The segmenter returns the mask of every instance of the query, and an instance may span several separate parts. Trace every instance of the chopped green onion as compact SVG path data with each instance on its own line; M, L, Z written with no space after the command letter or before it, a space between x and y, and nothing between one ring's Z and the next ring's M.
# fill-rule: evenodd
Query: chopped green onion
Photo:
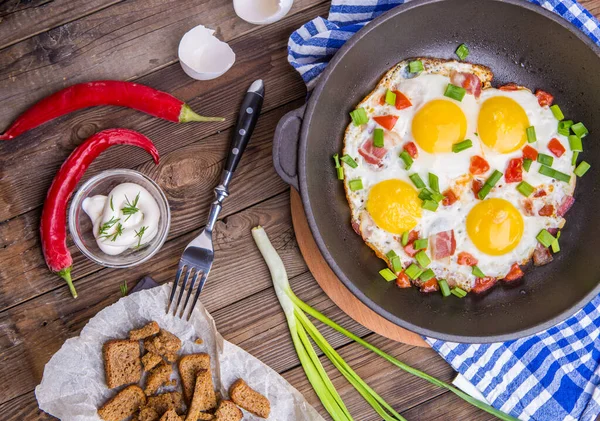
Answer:
M363 108L359 108L349 113L355 126L359 126L367 123L368 121L368 117L365 109Z
M480 200L484 200L487 195L491 192L491 190L493 187L487 184L484 184L478 193L478 197Z
M410 175L409 176L409 177L417 189L421 189L426 187L425 183L423 181L419 175L420 174L414 173Z
M430 258L427 256L426 252L421 250L422 251L417 252L415 256L415 257L417 261L421 267L428 267L431 262Z
M486 181L485 184L490 186L493 187L494 187L501 178L503 174L499 171L498 170L494 170L494 171Z
M404 247L408 244L409 238L409 231L404 231L402 235L401 242L402 246Z
M419 73L423 71L424 69L424 67L422 61L418 60L417 61L413 61L409 62L409 72L412 73Z
M389 282L389 281L396 280L397 278L397 276L388 268L387 268L380 270L379 273L385 280Z
M554 106L553 104L550 108L555 118L560 121L564 119L564 115L560 108L556 103Z
M523 167L526 172L529 172L531 166L533 161L531 160L533 159L525 158L524 157L523 163Z
M414 161L413 159L407 151L402 151L399 155L400 159L401 158L405 165L405 169L408 170L410 169Z
M567 174L561 172L551 168L544 165L541 165L539 170L538 172L543 175L556 179L560 181L569 182L571 177Z
M575 166L576 165L579 153L578 151L574 151L573 154L572 158L571 165Z
M550 247L552 244L556 239L552 234L545 229L542 229L535 238L545 247Z
M384 130L380 128L376 128L374 131L373 136L373 146L380 148L384 147Z
M579 123L574 124L570 127L574 134L581 138L585 137L589 132L587 128L585 127L583 123L579 122Z
M564 136L569 136L570 134L570 129L573 124L573 120L563 120L558 123L558 133Z
M457 56L458 56L460 60L464 60L469 54L469 50L467 46L464 43L460 45L455 52Z
M575 168L574 173L579 177L581 177L590 169L591 165L585 161L583 161Z
M467 91L463 88L452 84L448 84L444 93L445 96L455 100L461 102L464 97Z
M551 243L551 248L553 253L558 253L560 250L559 240L561 233L562 232L558 231L557 234L556 238L552 244Z
M391 264L394 272L400 272L402 269L402 265L399 256L394 256L390 261Z
M397 255L393 249L389 251L386 255L386 257L390 260L394 257L398 256Z
M526 131L527 139L528 143L533 143L537 141L537 138L535 128L534 126L531 126L526 129Z
M424 200L422 203L422 208L430 211L435 212L438 208L439 205L438 202L431 200Z
M451 289L451 293L459 298L464 298L467 294L467 292L462 289L458 287L455 287Z
M335 164L335 168L339 168L340 166L339 157L339 153L338 155L337 153L333 155L333 157Z
M343 155L340 159L340 160L348 165L352 168L357 168L358 165L354 159L348 155Z
M429 189L425 188L421 190L418 196L420 200L431 200L432 198L432 193Z
M426 282L435 277L435 273L430 269L426 269L419 277L419 278L422 282Z
M405 270L405 274L411 279L414 280L418 278L423 272L423 270L417 265L413 263Z
M458 153L467 149L471 148L473 145L472 141L469 138L465 140L452 145L452 150L454 153Z
M541 153L538 153L537 160L540 164L548 166L552 166L553 162L553 157L549 155Z
M431 196L431 198L435 201L439 203L440 202L443 200L444 200L445 196L443 194L435 192L433 192Z
M394 106L396 102L396 94L392 91L388 89L389 90L386 90L385 98L385 102L390 105L392 105Z
M337 176L338 180L343 180L344 178L344 171L342 167L338 167L337 169L336 167L337 172Z
M363 184L361 179L359 178L351 180L350 180L348 185L351 191L355 191L362 190L363 188Z
M522 194L526 197L529 197L533 192L535 190L533 186L532 186L528 183L524 181L522 181L517 185L516 189Z
M447 297L451 294L450 289L446 280L442 279L439 279L438 282L439 287L441 292L444 297Z
M487 276L477 267L479 266L474 265L472 268L472 274L478 278L484 278Z
M428 240L426 239L418 239L414 241L413 248L416 250L422 250L427 248L428 246Z
M428 174L429 182L429 187L435 192L439 193L439 180L438 176L432 173L430 173Z
M580 152L583 151L582 143L581 138L575 135L571 135L568 137L570 148L571 150Z

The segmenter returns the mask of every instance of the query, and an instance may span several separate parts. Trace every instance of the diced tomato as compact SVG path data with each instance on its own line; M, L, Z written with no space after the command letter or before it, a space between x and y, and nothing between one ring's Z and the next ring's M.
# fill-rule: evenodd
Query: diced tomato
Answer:
M509 161L508 167L505 173L505 179L507 183L518 182L522 181L523 165L523 158L514 158Z
M453 255L455 251L456 247L456 243L453 230L447 230L449 231L440 232L430 236L428 241L429 245L430 253L432 259L437 260L445 258Z
M409 232L408 241L410 243L415 241L420 238L419 237L420 233L416 230L413 230Z
M478 194L484 184L482 180L477 179L473 179L472 184L472 190L475 198L478 199Z
M479 293L486 291L496 284L497 280L497 278L491 277L485 277L483 278L478 278L477 277L475 286L471 289L472 292Z
M508 84L501 86L498 89L502 91L515 91L520 89L518 85L514 83L508 83Z
M401 110L412 106L412 104L410 100L402 93L398 91L393 91L396 95L396 100L395 105L396 109Z
M572 206L573 205L575 201L574 197L570 196L566 196L563 200L560 206L557 211L557 215L561 217L565 215Z
M548 106L552 105L554 97L550 94L542 90L538 90L535 92L535 96L537 97L539 105L543 107L544 106Z
M425 293L427 293L434 292L439 290L439 285L437 279L434 277L422 284L420 288L420 292Z
M565 148L557 138L552 138L548 145L549 150L557 157L561 157L566 151L566 149Z
M530 160L535 161L537 158L538 154L537 150L532 147L528 145L523 148L523 158L532 159Z
M450 74L450 79L452 84L459 86L465 89L468 94L476 96L474 98L479 98L482 88L481 81L477 75L471 73L465 72L452 71Z
M418 150L415 143L413 142L408 142L408 143L404 145L404 150L414 159L416 159L418 156Z
M524 274L523 272L517 263L514 263L511 267L509 273L504 277L504 281L514 281L521 278Z
M383 127L388 130L392 130L396 123L399 117L391 115L387 115L385 116L377 116L372 118L374 119L377 123Z
M470 170L469 168L470 173L474 175L478 175L485 174L490 168L490 167L487 161L483 158L479 156L476 155L471 157L470 164Z
M458 198L452 189L446 189L442 194L444 195L444 199L442 201L442 205L445 206L450 206L455 203L458 199Z
M539 190L534 193L534 197L542 197L547 195L547 192L542 189Z
M380 165L383 158L387 153L387 149L385 147L381 148L374 146L372 139L368 139L359 149L359 154L364 158L367 163L374 165Z
M409 277L403 272L401 272L398 276L396 281L396 285L401 288L407 288L411 287L411 283Z
M552 216L554 212L554 206L550 204L544 206L539 210L538 214L541 216Z
M478 264L478 259L477 259L469 253L467 252L460 252L458 255L457 263L460 265L473 266Z

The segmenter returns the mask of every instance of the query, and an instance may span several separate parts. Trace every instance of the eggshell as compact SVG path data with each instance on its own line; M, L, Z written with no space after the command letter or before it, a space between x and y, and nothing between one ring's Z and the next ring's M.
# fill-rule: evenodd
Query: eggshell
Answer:
M283 18L290 10L294 0L234 0L233 3L234 9L237 15L242 19L252 24L261 25L269 24L277 21Z
M197 80L209 80L214 79L222 75L231 68L235 61L235 54L229 45L214 36L214 31L202 25L198 25L186 33L181 39L178 50L178 55L182 68L187 75Z

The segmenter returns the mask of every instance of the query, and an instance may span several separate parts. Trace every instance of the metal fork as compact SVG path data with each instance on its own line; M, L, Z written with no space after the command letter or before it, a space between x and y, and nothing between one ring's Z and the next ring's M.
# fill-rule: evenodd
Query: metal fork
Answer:
M264 85L262 80L256 80L250 86L242 103L228 158L222 173L219 185L214 190L216 199L212 202L206 226L199 236L187 245L180 260L168 303L167 314L171 311L176 295L177 299L172 313L182 319L195 288L195 293L187 319L189 320L210 272L214 259L214 252L212 238L212 233L222 207L222 203L229 194L228 188L234 172L249 141L261 111L264 95ZM183 306L180 306L184 293L187 288L187 294Z

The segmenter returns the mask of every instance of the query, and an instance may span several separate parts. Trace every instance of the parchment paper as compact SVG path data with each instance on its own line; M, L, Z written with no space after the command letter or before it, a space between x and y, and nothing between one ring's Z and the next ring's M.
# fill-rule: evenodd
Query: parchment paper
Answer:
M210 354L215 388L221 392L221 396L226 397L229 386L239 378L243 378L254 389L268 397L271 404L271 414L268 420L287 421L323 421L322 417L307 403L303 396L276 372L240 348L224 340L217 331L213 320L202 304L198 303L189 322L165 314L167 299L172 284L168 284L131 294L99 312L83 329L79 337L68 339L46 365L41 383L36 388L35 393L40 409L64 421L98 421L97 409L117 392L106 387L102 354L103 343L111 339L127 338L129 330L141 327L153 319L163 328L178 336L182 341L181 355L202 352ZM178 373L175 367L172 378L176 378L178 386L162 388L159 392L181 390ZM262 419L244 411L244 420L260 420ZM204 342L201 346L193 342L200 337Z

